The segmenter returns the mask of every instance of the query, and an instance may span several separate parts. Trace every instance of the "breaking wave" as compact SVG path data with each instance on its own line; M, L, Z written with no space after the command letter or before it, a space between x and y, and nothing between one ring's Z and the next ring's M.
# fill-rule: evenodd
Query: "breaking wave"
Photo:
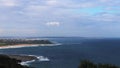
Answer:
M51 60L47 57L41 56L32 55L28 55L28 56L32 56L36 57L36 59L28 61L24 61L18 64L25 65L29 66L30 63L34 63L35 61L44 62L49 62Z

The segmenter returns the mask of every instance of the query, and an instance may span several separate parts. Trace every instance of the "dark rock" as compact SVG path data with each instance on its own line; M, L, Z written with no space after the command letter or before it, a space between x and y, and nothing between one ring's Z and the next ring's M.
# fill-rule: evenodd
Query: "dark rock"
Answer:
M18 60L8 57L10 56L4 55L0 55L0 68L28 68L30 67L20 65L19 63L22 61Z

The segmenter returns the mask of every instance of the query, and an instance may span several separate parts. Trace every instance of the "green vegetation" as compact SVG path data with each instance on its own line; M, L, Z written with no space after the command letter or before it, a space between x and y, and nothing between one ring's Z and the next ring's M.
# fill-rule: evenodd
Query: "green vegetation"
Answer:
M78 68L119 68L119 67L112 64L100 64L102 63L96 64L88 60L85 60L81 61L81 62Z
M51 44L53 43L48 40L37 40L25 39L0 39L0 46L11 45L24 44Z
M6 45L6 43L0 43L0 46Z

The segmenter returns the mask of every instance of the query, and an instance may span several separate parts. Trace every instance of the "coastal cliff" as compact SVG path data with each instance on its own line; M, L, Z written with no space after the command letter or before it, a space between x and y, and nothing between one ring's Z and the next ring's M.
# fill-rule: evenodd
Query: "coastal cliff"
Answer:
M34 56L31 56L27 55L29 56L25 55L12 55L0 54L0 68L32 68L27 66L22 65L22 62L30 61L35 60L38 58ZM44 40L32 39L0 39L0 47L1 49L4 48L2 49L7 48L21 47L28 46L34 46L32 45L37 46L35 44L39 45L39 44L54 44L52 42L48 40ZM42 46L44 45L41 45Z
M19 63L23 62L21 60L17 60L17 59L11 57L11 58L7 55L0 55L0 68L28 68L30 67L20 65Z

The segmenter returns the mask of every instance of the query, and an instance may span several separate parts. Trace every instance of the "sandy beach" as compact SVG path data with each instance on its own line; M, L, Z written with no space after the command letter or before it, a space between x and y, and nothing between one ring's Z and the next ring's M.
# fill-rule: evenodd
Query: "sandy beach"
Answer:
M0 46L0 49L4 49L13 48L18 48L27 47L40 46L39 44L19 44L17 45L10 45L4 46Z
M44 46L51 46L62 45L60 44L19 44L15 45L9 45L3 46L5 45L1 46L0 45L0 49L4 49L15 48L17 48L27 47L31 47Z
M15 48L19 48L26 47L30 47L43 46L54 46L58 44L53 44L55 45L51 44L18 44L16 45L10 45L4 46L0 46L0 49L4 49Z

